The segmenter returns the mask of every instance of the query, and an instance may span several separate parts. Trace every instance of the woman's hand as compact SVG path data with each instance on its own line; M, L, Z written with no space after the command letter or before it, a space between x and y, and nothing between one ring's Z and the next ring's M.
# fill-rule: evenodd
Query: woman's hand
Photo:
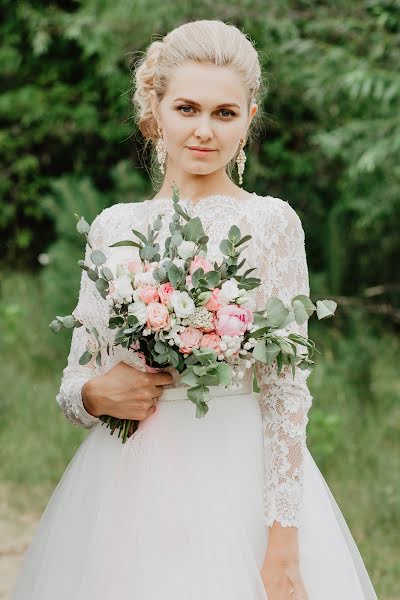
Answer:
M300 573L298 562L284 562L272 559L266 559L261 570L261 576L268 596L268 600L308 600L308 596L305 589Z
M270 530L268 546L263 565L260 573L268 596L268 600L309 600L300 572L299 563L298 529L294 527L282 527L279 522L274 522Z
M107 415L122 419L142 420L155 412L154 400L159 398L163 391L163 385L169 384L174 380L169 372L159 372L155 373L143 372L122 362L120 362L104 374L95 377L86 382L82 388L82 399L86 410L94 416Z

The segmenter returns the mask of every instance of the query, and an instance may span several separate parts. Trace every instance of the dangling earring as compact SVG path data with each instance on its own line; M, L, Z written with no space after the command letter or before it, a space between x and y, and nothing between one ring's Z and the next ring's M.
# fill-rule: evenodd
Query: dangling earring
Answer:
M162 137L162 132L160 128L158 126L158 133L159 137L156 145L157 157L162 175L165 172L164 167L167 152L166 151L166 145L164 140Z
M240 143L240 150L236 160L239 178L239 184L242 185L243 181L242 175L243 175L245 164L247 158L243 148L245 144L245 140L241 140Z

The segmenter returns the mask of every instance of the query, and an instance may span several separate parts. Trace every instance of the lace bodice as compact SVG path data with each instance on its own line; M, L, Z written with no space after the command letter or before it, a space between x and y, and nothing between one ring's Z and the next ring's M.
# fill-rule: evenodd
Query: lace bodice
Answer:
M286 201L270 196L261 197L254 193L245 199L237 199L229 196L213 195L194 203L182 198L180 202L191 215L200 217L209 240L208 255L211 260L221 261L223 257L219 249L221 238L226 237L231 224L239 225L242 235L253 235L241 257L246 258L245 268L257 267L252 275L261 278L262 285L252 290L257 310L261 310L270 296L278 296L287 306L296 294L310 295L304 233L301 222L296 212ZM306 427L312 400L307 384L310 371L297 369L293 380L290 367L286 366L278 377L275 365L269 366L258 361L246 371L245 378L252 378L254 368L260 386L259 399L261 411L265 453L265 493L264 502L266 523L271 526L275 520L283 526L300 526L303 491L303 465L306 446ZM118 345L110 356L104 351L100 368L93 360L83 366L79 365L79 358L86 348L90 337L85 326L73 330L67 365L64 370L57 400L67 418L76 425L91 427L100 420L89 414L82 403L81 389L85 382L97 375L108 371L122 360L135 367L134 355ZM121 239L133 239L131 228L147 233L147 223L152 223L160 212L165 215L158 239L162 251L164 242L169 233L168 226L169 218L174 212L172 198L160 198L137 203L119 203L103 210L91 224L89 239L92 247L112 251L110 245ZM111 341L116 333L107 329L109 306L97 291L94 284L83 270L78 302L73 314L88 327L95 326L106 341ZM302 326L292 323L285 331L296 331L307 338L307 320ZM89 265L91 249L86 245L85 262ZM178 375L168 387L181 386Z

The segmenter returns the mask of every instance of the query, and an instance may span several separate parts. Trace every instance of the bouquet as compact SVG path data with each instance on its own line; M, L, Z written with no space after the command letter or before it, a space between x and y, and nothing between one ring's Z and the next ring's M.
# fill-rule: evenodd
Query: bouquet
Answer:
M191 218L179 203L179 191L175 184L173 190L174 213L169 224L170 236L166 239L162 258L157 238L163 222L160 214L148 228L147 235L132 228L132 232L136 239L118 241L108 247L137 247L140 260L128 255L119 260L105 254L101 249L92 249L90 257L92 264L88 265L81 259L78 263L86 272L109 307L108 329L116 330L112 346L120 345L136 354L144 368L152 372L171 366L179 372L182 383L188 386L187 398L196 405L196 418L204 417L208 410L209 386L235 387L244 374L244 370L258 360L270 365L276 360L278 375L285 365L290 365L294 377L296 368L307 369L315 364L312 359L316 348L313 341L295 333L280 335L278 331L294 321L301 325L316 311L319 320L334 315L337 304L331 300L319 300L315 306L308 296L298 294L287 308L278 297L270 297L262 310L256 311L250 291L261 284L260 279L250 275L254 267L239 273L246 261L241 255L252 235L242 236L239 227L231 225L227 239L221 240L220 250L224 258L220 265L207 259L207 244L208 240L199 217ZM103 349L110 353L110 343L104 343L96 327L86 328L93 338L78 361L83 366L95 357L96 365L101 366ZM103 415L99 418L111 429L111 435L117 428L123 442L136 431L140 422ZM72 315L56 317L49 326L55 334L64 328L82 327L83 323ZM76 214L78 231L86 236L87 244L90 225ZM306 350L300 354L298 344Z

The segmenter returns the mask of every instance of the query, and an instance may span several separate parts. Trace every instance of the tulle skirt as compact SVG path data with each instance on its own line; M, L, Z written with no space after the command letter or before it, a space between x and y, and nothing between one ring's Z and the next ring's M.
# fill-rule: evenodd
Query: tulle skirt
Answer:
M164 389L154 414L142 421L138 430L125 444L100 422L92 428L70 462L54 491L36 528L30 545L23 559L11 600L109 600L117 597L134 600L269 600L260 575L268 541L268 529L264 517L264 457L261 415L258 396L250 391L235 393L213 387L207 416L195 418L195 406L185 398L184 388ZM303 525L299 528L300 570L310 600L377 600L376 595L360 554L340 510L308 449L305 457Z

